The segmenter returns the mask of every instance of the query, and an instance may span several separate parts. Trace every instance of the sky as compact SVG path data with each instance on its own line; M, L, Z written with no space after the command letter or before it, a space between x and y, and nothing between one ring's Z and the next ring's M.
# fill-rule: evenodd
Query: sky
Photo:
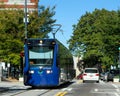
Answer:
M56 6L55 10L54 11L56 12L54 17L53 18L57 20L55 24L58 24L62 25L61 30L62 30L64 31L59 31L57 32L55 37L63 44L67 47L68 47L67 41L71 38L73 32L73 28L72 25L77 25L77 24L83 14L84 16L86 12L90 12L92 13L97 7L97 9L101 9L103 8L110 11L114 10L116 11L120 9L120 0L40 0L40 5L45 5L43 6L48 7L53 8L51 7ZM52 35L49 36L52 38Z

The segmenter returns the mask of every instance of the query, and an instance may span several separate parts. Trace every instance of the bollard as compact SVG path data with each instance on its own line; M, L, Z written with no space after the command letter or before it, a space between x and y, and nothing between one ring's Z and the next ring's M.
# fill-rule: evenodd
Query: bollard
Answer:
M0 83L2 80L2 66L0 66Z

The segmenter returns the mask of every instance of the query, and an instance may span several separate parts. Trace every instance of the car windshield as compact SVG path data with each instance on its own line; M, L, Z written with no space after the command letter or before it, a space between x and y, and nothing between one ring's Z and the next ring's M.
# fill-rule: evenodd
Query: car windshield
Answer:
M53 47L43 46L31 46L33 47L29 47L29 62L30 66L44 66L42 67L47 66L52 66L53 60Z
M86 68L85 73L96 73L99 72L95 69L87 69Z

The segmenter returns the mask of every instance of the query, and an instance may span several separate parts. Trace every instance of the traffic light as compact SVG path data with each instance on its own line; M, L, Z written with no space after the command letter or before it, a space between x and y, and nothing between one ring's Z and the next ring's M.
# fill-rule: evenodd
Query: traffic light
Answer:
M20 52L20 57L24 57L24 52Z

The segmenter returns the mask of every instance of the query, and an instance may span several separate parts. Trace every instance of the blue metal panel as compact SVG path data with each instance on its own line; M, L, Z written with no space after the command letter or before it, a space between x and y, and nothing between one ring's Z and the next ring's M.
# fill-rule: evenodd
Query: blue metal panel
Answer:
M53 63L51 67L42 67L38 66L34 67L30 67L29 64L28 48L28 46L26 43L24 48L25 52L25 59L24 74L24 83L25 85L36 86L57 86L61 83L59 82L60 72L60 68L58 68L57 60L58 50L58 45L56 42L54 45L54 52ZM41 39L30 39L29 38L28 43L32 45L28 45L31 46L35 46L33 45L38 44ZM46 39L48 40L44 39L42 39L44 43L44 40L45 40L45 45L46 44L48 44L48 45L52 43L50 42L54 42L54 39Z
M34 71L34 74L29 74L28 77L28 84L32 86L55 86L59 85L59 72L58 68L42 68L44 69L36 68L31 68L30 70ZM50 73L47 73L48 70Z
M23 74L24 72L24 84L27 85L29 84L27 84L28 72L29 68L28 57L28 48L27 43L25 43L24 48L24 55L25 61L24 68L23 72L24 70Z
M27 44L25 44L24 46L25 54L24 52L25 56L25 62L24 69L24 73L27 73L28 71L29 66L28 59L28 51Z

